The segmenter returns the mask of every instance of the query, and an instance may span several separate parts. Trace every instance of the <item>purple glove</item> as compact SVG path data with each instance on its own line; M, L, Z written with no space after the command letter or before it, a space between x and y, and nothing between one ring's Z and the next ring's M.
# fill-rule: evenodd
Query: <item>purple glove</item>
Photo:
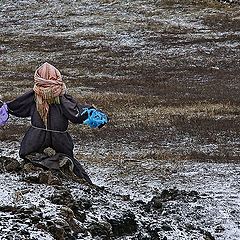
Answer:
M8 112L8 108L6 103L3 103L1 107L0 108L0 126L2 126L6 124L8 120L9 115Z

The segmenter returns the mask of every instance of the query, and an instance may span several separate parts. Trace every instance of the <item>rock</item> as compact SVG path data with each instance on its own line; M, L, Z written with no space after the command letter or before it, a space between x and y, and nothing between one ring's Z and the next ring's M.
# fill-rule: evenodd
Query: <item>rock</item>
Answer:
M86 213L83 211L76 209L74 212L75 217L78 221L83 222L86 220Z
M49 171L45 172L40 172L38 177L39 179L39 183L49 184L51 176L51 172Z
M20 219L26 219L30 216L28 214L20 213L15 215Z
M20 228L19 224L14 224L11 228L11 230L15 231L13 230L19 230Z
M40 169L41 171L41 172L32 174L28 174L23 180L30 183L40 184L55 185L61 186L62 185L62 181L50 171L42 171L44 169L41 169L37 167L38 170L35 169L34 171L38 171ZM31 171L32 167L27 171ZM30 165L27 166L31 166L31 163Z
M45 223L44 222L40 222L36 224L36 227L39 229L47 230L47 227Z
M9 205L0 205L0 212L10 212L15 213L17 211L17 207Z
M20 231L20 235L21 233L22 235L30 237L30 233L26 230L25 229L21 229Z
M127 195L123 195L121 196L123 201L130 201L130 195L129 194Z
M110 238L112 234L112 228L110 223L106 222L94 222L88 227L88 231L93 235L91 236L95 237L97 236L104 240L106 240L110 239Z
M120 216L118 216L115 218L108 219L108 221L111 225L112 227L112 231L114 236L120 236L124 235L131 234L137 231L137 221L135 220L135 216L130 210L125 212Z
M162 200L161 196L154 196L151 201L150 201L145 205L145 209L146 211L150 211L150 209L152 209L161 210L162 212L163 208Z
M64 218L67 222L73 221L74 216L74 212L68 207L63 206L62 208L61 206L60 213Z
M86 218L86 215L85 210L89 210L92 205L91 201L89 200L81 199L77 199L79 200L74 200L73 204L71 206L71 210L72 210L74 214L76 219L81 222L84 222Z
M63 227L53 224L48 227L48 231L52 234L54 238L59 240L63 240L67 239L65 237L65 232Z
M83 198L80 199L81 203L83 209L88 210L92 207L92 202L88 199L81 199Z
M204 240L215 240L215 239L212 235L211 233L206 231L203 237L204 237Z
M215 239L210 232L207 231L203 229L199 228L201 234L202 232L204 240L215 240Z
M46 205L44 200L41 200L39 203L39 207L44 208Z
M199 193L197 191L191 190L193 191L190 191L188 195L194 197L199 197Z
M64 188L59 188L55 190L52 195L50 199L52 203L59 205L63 205L67 206L71 208L73 205L74 207L75 202L72 195L71 196L71 192L68 189Z
M60 179L54 175L53 175L51 171L48 171L44 172L40 172L39 175L39 183L43 183L49 185L62 185L62 183Z
M135 201L134 202L134 203L140 205L144 205L146 203L142 200L137 200Z
M36 223L40 222L41 218L39 215L32 215L31 218L33 224L38 224Z
M88 199L81 198L76 200L75 200L74 204L72 208L72 209L75 213L75 210L89 210L92 206L92 202Z
M53 149L49 147L45 149L44 150L44 154L50 157L56 155L56 151Z
M178 198L179 194L179 193L178 189L168 189L170 190L165 189L161 192L160 197L162 200L162 201L166 201L175 200Z
M4 164L5 166L6 171L11 172L15 171L15 172L20 170L21 168L20 169L20 164L17 160L12 158L8 158L8 160L6 160Z
M72 231L74 235L78 235L80 233L86 235L88 235L88 233L87 229L80 224L76 221L73 219L74 220L69 223L71 228L71 232Z
M137 239L140 240L152 240L151 236L150 235L146 233L141 232L137 235Z
M55 219L48 220L46 221L47 225L47 231L51 233L52 236L53 234L54 239L64 240L65 239L70 239L72 238L68 238L72 235L71 232L72 231L70 226L68 222L63 219L57 218Z
M37 175L29 175L25 177L24 176L23 181L24 181L28 183L40 184L39 183L39 176Z
M161 228L163 229L161 230L168 231L172 231L172 229L169 225L165 224L163 224Z
M165 189L159 194L161 195L157 195L155 199L159 199L158 202L161 199L162 202L164 202L176 200L191 201L195 202L196 201L200 198L199 193L196 191L192 191L188 192L184 190L179 190L175 188L171 189Z
M149 235L151 236L151 239L158 240L160 240L159 232L162 231L160 227L161 226L159 226L155 224L151 224L147 226L147 230Z
M43 169L41 167L33 165L34 164L27 162L29 163L23 163L22 169L24 170L22 171L29 172L27 173L32 172L42 171Z
M225 229L223 226L219 225L215 228L215 232L218 233L220 233L224 231Z
M185 225L186 231L190 231L195 230L198 228L196 227L192 224L190 223L188 223Z
M19 207L17 210L17 213L23 213L29 215L31 215L35 212L39 214L42 214L40 209L34 205L33 204L31 205Z

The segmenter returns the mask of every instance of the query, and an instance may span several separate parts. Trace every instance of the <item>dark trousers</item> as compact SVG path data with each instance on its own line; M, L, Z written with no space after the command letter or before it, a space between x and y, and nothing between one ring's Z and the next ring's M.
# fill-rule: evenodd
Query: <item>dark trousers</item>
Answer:
M71 136L66 132L61 133L48 131L34 128L30 127L22 140L19 153L21 158L25 159L26 156L32 153L43 153L44 149L49 147L55 150L59 157L65 155L71 159L74 165L73 171L75 175L79 177L84 179L91 184L92 183L88 175L81 165L80 162L75 159L73 155L73 151L74 145ZM49 157L47 161L57 161L56 155L55 157Z
M47 131L30 127L26 134L25 135L21 143L20 151L19 153L21 158L23 158L27 155L35 152L42 153L45 149L49 147L55 150L57 154L58 153L62 153L65 154L70 157L73 157L73 147L74 147L72 139L68 132L66 132L60 133Z

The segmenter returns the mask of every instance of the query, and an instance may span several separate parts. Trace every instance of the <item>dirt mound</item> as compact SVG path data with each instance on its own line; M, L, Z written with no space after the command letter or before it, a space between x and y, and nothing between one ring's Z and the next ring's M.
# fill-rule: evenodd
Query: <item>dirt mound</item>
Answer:
M15 181L14 185L19 187L12 189L6 189L6 194L11 195L12 190L14 193L14 198L10 201L5 201L1 198L0 209L2 238L19 236L22 239L35 239L34 236L48 237L54 239L85 239L98 237L101 239L124 239L124 236L141 239L162 239L165 235L165 240L169 233L175 235L175 229L177 225L181 225L181 233L192 235L191 231L194 230L194 235L201 236L206 236L206 231L200 227L195 225L190 228L184 221L182 214L177 212L179 207L183 204L190 204L195 201L197 204L200 197L199 192L174 189L164 189L158 194L153 196L151 200L147 202L132 199L123 195L91 185L77 182L73 179L68 179L58 171L53 171L47 170L29 163L18 163L17 159L0 157L0 163L6 166L12 166L3 168L1 176L7 175L14 178L0 182L2 188L4 183L11 184L11 181ZM40 198L35 202L33 199Z

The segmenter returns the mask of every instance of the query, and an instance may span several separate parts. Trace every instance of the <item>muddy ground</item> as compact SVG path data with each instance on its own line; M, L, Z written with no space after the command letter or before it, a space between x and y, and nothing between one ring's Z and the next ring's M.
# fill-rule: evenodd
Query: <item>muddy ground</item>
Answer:
M164 0L160 1L114 1L108 0L94 1L4 1L0 2L1 9L0 64L0 89L3 100L7 101L31 88L33 84L33 75L36 68L46 61L59 68L67 85L69 94L73 95L79 102L93 104L108 113L111 119L110 123L100 130L91 130L82 126L71 125L69 131L75 140L75 155L81 161L96 184L105 187L105 193L79 192L80 196L91 199L92 209L81 209L87 214L87 220L81 222L86 234L78 233L70 226L75 235L71 239L103 239L103 235L108 239L224 239L235 240L240 239L239 199L240 109L239 103L240 9L239 4L227 4L216 1ZM1 204L5 206L15 204L15 209L0 211L2 240L18 231L19 226L14 230L9 229L9 225L18 218L18 208L31 204L38 207L43 214L42 221L46 223L45 211L54 212L57 207L56 202L50 202L43 196L53 194L56 190L54 186L47 186L42 183L33 184L21 183L24 171L19 169L16 173L1 173ZM29 119L19 119L11 117L7 125L0 129L1 155L17 159L19 143L29 124ZM124 211L130 209L136 218L133 228L116 233L113 222L106 220L108 211L121 217ZM48 239L57 238L51 227L39 228L31 220L26 230L30 235L21 235L20 239L38 238L42 233ZM76 190L85 188L75 182L64 181L63 186L68 188L76 201ZM88 226L93 220L98 223L104 221L106 233L102 235ZM16 192L26 188L32 191L18 201L13 197ZM39 195L33 195L37 188L42 193L41 200L46 203L44 207L35 200ZM156 195L164 208L155 206ZM165 199L164 188L172 197ZM63 234L63 238L70 239L70 235ZM37 212L35 208L29 212Z

